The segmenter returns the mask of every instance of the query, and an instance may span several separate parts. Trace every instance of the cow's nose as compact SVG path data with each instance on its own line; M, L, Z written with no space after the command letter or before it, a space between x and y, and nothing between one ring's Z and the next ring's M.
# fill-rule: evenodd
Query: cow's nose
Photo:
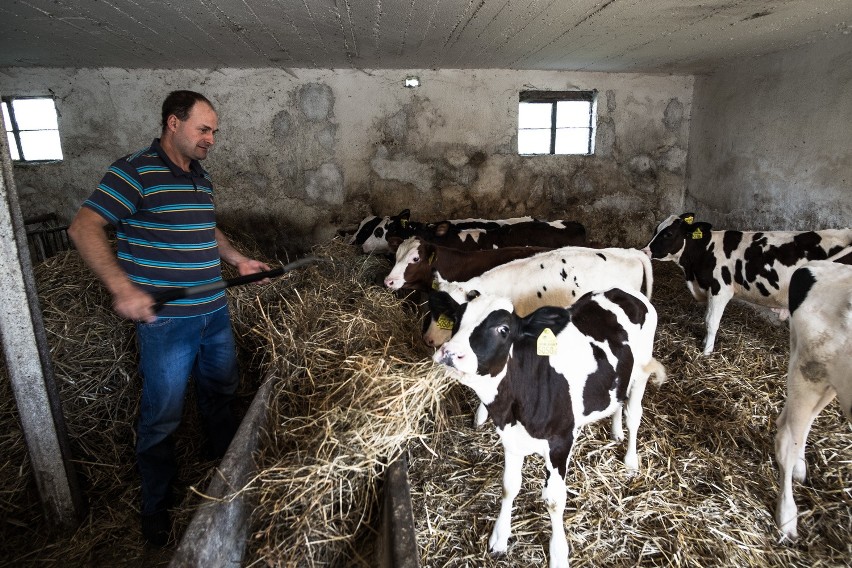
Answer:
M384 283L386 287L391 288L392 288L394 284L394 280L390 279L385 279Z
M462 358L454 353L444 345L437 351L435 356L435 360L440 363L450 367L455 367L455 361Z

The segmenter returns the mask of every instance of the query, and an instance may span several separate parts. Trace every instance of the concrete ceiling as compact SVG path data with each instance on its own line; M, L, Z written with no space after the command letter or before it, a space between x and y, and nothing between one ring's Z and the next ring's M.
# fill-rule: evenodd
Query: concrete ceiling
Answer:
M698 2L679 0L171 0L0 0L0 67L242 68L481 69L485 68L693 74L710 72L727 63L833 38L845 37L852 41L852 0L706 0Z

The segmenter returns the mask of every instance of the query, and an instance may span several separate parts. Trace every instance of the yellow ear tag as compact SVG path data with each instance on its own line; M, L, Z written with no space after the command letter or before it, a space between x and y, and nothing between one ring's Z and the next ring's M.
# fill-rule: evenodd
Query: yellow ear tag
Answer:
M429 264L433 264L436 258L436 254L434 251L430 256L428 262Z
M699 227L692 233L692 239L697 240L701 239L703 236L703 234Z
M440 288L439 282L437 280L433 280L432 285L432 289L435 290L439 290Z
M437 325L439 329L448 330L453 330L453 321L446 316L445 314L441 314L437 321Z
M405 219L401 219L400 221L401 225L403 228L407 228L408 222L409 221Z
M557 340L550 328L545 328L541 333L537 340L537 355L542 356L548 356L555 355L557 350Z
M694 222L694 218L693 216L688 216L683 219L687 224L691 224Z

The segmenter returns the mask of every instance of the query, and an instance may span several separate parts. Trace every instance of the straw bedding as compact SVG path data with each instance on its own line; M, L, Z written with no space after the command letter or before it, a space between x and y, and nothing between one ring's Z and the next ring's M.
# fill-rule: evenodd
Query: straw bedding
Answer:
M421 566L546 566L550 526L540 497L544 467L538 457L527 458L507 556L493 559L487 552L487 540L499 507L503 453L490 422L480 429L473 428L474 395L466 388L445 379L418 338L417 307L374 284L390 267L384 259L359 254L336 240L313 251L323 261L262 286L245 286L228 291L247 378L240 393L249 400L258 377L276 377L268 424L257 457L259 472L246 489L257 501L244 566L375 566L373 544L378 522L378 495L385 465L407 450ZM772 517L777 486L773 452L774 422L783 402L788 347L786 325L773 324L748 307L734 304L725 312L714 355L701 357L702 308L688 296L681 274L669 263L657 263L654 302L660 314L656 353L669 371L669 383L646 390L643 421L639 431L640 473L627 478L622 463L624 444L609 441L609 421L588 427L575 450L567 481L569 497L565 518L573 566L841 566L852 556L852 436L835 403L818 418L808 440L809 479L794 489L800 510L800 540L780 545ZM132 431L139 390L131 328L111 314L108 298L71 251L37 267L36 273L75 462L82 473L91 513L71 539L47 540L7 378L0 379L0 478L4 516L0 557L10 565L51 563L82 566L155 565L169 559L142 549L137 526L138 478L133 470ZM191 418L179 442L182 477L194 487L205 488L214 464L199 462ZM191 489L175 512L178 535L202 498Z

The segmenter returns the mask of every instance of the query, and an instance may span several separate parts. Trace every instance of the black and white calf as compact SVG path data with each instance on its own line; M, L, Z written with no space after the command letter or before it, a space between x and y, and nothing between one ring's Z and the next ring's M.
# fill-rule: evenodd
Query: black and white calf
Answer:
M654 236L644 250L653 259L676 261L685 274L688 289L696 300L707 302L705 317L706 333L703 352L706 356L713 351L717 331L726 305L734 297L779 311L783 320L787 314L787 285L794 270L806 262L813 260L823 260L839 252L852 243L852 229L840 229L800 232L780 231L747 232L732 230L713 231L711 224L704 222L694 222L694 213L685 213L680 216L671 216L658 225Z
M410 211L407 208L397 215L380 217L376 216L369 216L362 220L359 226L346 243L361 247L364 253L388 253L392 252L387 240L388 231L390 227L407 227L410 221Z
M553 529L549 550L551 567L568 567L568 550L563 515L567 495L565 480L573 446L582 426L613 415L613 436L621 440L621 409L626 401L628 444L624 464L632 471L639 467L635 438L642 414L641 400L650 374L655 374L657 384L665 381L665 369L651 356L658 315L645 296L616 289L585 294L569 308L542 307L525 317L516 316L512 302L504 297L474 294L459 310L456 334L434 354L434 361L451 368L450 375L474 390L487 408L503 444L505 463L501 509L489 541L490 551L505 553L511 533L511 506L520 488L524 456L534 453L543 456L548 473L543 496Z
M787 398L783 409L778 418L775 448L779 472L780 491L776 512L776 521L783 534L790 539L797 538L797 508L793 497L792 480L802 481L806 475L805 446L810 427L817 415L836 396L847 419L852 421L852 266L828 261L816 261L805 265L794 272L789 285L790 333L790 357L787 381Z

